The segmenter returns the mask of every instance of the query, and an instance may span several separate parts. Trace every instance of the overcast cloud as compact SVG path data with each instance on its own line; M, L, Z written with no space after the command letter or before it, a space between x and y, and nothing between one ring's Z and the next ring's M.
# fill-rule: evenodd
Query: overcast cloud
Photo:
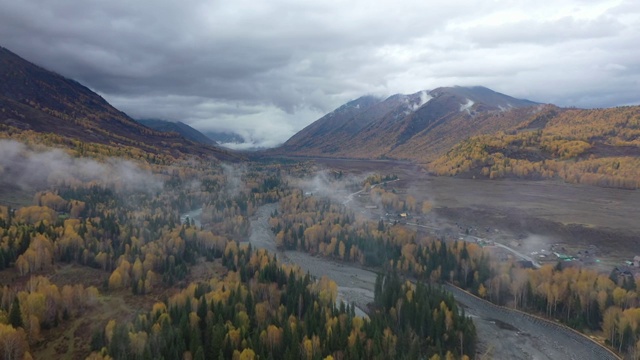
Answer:
M422 1L388 0L364 1L240 0L228 1L194 0L171 1L157 0L0 0L0 44L33 62L83 83L132 116L184 121L200 130L234 131L260 146L276 146L310 123L345 102L366 94L388 95L454 85L481 85L517 97L566 106L601 107L640 103L640 2L636 0L605 1L575 0L518 1L510 0L480 1L464 0Z

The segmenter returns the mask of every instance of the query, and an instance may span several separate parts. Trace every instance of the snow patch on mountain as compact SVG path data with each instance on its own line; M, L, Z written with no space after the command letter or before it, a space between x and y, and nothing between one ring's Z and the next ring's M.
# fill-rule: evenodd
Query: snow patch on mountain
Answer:
M503 112L508 111L514 108L514 107L511 103L507 103L506 107L499 105L498 108Z
M460 107L460 112L466 111L469 115L470 114L470 110L473 105L474 105L474 101L471 100L467 98L467 102L465 104L461 104Z
M433 97L425 90L424 90L419 93L418 98L415 97L415 95L408 96L404 95L402 96L402 100L407 106L405 111L403 112L404 116L408 115L411 113L416 111L430 101Z
M420 99L419 103L413 104L412 107L412 111L416 111L417 110L431 100L433 97L429 95L427 91L421 91L419 97L420 95Z

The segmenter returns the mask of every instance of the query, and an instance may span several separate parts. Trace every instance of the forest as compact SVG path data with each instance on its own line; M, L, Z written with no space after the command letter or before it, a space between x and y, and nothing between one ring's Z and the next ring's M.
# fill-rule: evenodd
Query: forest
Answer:
M556 319L573 328L589 334L602 334L607 344L618 352L631 354L637 358L640 353L640 304L638 296L640 281L614 272L606 275L586 268L546 265L539 269L524 269L514 261L497 261L491 258L491 251L477 244L426 235L401 225L369 220L340 205L333 203L330 199L306 196L300 192L294 192L280 201L280 210L272 215L271 226L280 247L296 249L342 261L356 262L367 267L379 267L388 272L395 272L409 279L421 280L432 284L447 282L454 284L496 304L523 310L551 319ZM392 212L407 208L406 204L413 202L410 197L391 193L392 202L383 203L384 210ZM426 213L431 208L426 201L421 207ZM377 188L370 191L389 192Z
M0 205L0 349L6 360L69 354L90 358L231 358L235 359L296 358L457 358L474 357L476 340L474 325L448 294L438 288L438 283L450 282L496 304L512 307L561 321L579 331L602 335L614 350L631 354L640 353L640 314L637 294L639 282L624 276L602 274L587 269L546 266L537 270L520 268L516 263L493 261L490 251L476 244L419 233L399 224L371 220L329 197L307 193L298 186L321 171L313 162L257 162L232 165L194 159L182 159L77 142L63 149L73 165L75 160L106 167L108 176L98 178L52 171L46 177L46 186L40 186L18 206ZM374 302L367 308L368 318L355 317L353 305L336 303L336 284L327 278L315 279L295 267L281 263L274 255L248 245L249 219L261 205L277 202L278 206L268 222L279 246L379 270ZM368 192L373 201L387 212L429 213L433 204L388 189L383 183L397 179L393 174L375 174L356 182L337 172L325 177L336 188L343 186ZM69 327L85 329L73 349L51 346ZM34 140L25 142L17 157L26 162L51 150ZM55 274L70 266L90 275L71 285ZM585 149L579 143L562 147L546 146L558 156L571 156ZM193 219L181 219L181 214L202 207L199 227ZM126 175L112 157L114 153L127 159ZM518 136L540 142L545 136L525 131ZM123 309L101 314L110 304L120 304ZM60 139L52 136L50 146L61 146ZM133 186L140 177L146 179L142 186Z
M475 329L472 322L460 312L451 296L429 285L404 283L389 272L369 318L355 316L353 305L336 302L336 284L328 278L317 279L277 260L274 254L252 249L247 242L248 220L259 206L268 203L293 201L301 193L286 180L304 178L317 171L313 164L297 163L285 164L269 162L233 165L186 159L176 159L137 152L117 152L132 162L121 175L121 164L111 161L112 150L109 146L77 144L64 150L72 161L91 161L90 166L107 166L109 177L89 179L74 173L49 172L46 186L40 186L30 198L21 199L23 206L0 206L0 352L5 360L70 356L94 359L164 358L287 359L433 358L464 359L475 354ZM27 142L17 156L26 163L51 149ZM183 213L202 207L201 226L192 219L180 220ZM158 185L132 186L137 179L134 170L143 178L158 179ZM75 269L76 284L69 284L62 272ZM70 329L76 329L70 339L74 346L60 345ZM418 323L411 314L427 311Z

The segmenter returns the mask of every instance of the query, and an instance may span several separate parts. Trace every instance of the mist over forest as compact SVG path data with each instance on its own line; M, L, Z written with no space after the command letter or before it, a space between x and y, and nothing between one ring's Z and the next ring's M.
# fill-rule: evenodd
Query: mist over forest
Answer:
M82 1L48 2L0 0L0 213L0 360L57 359L309 360L404 359L454 360L487 359L640 359L640 231L640 104L637 97L640 3L631 0L419 3L405 0L349 3L321 2L216 3L194 0L187 3L114 1L99 3Z

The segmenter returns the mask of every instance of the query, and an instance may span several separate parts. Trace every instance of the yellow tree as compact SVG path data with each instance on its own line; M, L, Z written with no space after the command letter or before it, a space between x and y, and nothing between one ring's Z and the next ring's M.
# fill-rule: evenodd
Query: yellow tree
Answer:
M28 354L29 348L24 330L20 328L16 330L10 325L4 324L0 324L0 354L2 354L2 358L6 360L20 360L26 357L26 354Z
M111 275L109 279L109 289L114 290L120 289L123 286L122 277L120 273L119 269L116 269Z
M245 349L240 353L239 360L254 360L256 357L255 353L252 349L246 348L248 349Z

